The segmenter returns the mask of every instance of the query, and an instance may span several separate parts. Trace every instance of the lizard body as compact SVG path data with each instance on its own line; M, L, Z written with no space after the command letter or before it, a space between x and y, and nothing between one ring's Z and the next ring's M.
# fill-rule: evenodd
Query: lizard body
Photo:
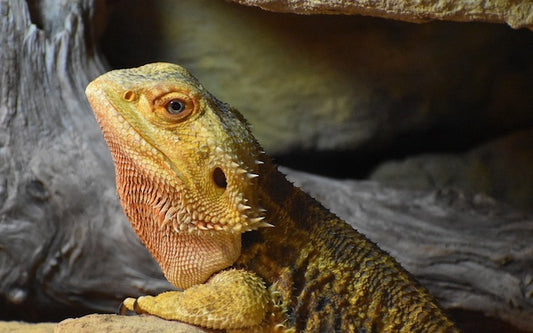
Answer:
M107 72L89 84L86 93L115 161L118 194L124 210L134 229L161 267L167 279L176 286L185 290L126 300L125 306L136 311L211 328L239 331L380 332L458 332L457 328L442 312L431 297L395 260L316 201L286 180L257 143L242 115L207 92L196 79L180 66L164 63L154 63L137 68Z

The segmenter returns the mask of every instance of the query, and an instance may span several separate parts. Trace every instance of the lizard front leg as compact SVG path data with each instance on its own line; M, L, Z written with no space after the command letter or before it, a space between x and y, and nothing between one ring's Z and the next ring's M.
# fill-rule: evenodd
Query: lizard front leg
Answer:
M156 296L142 296L137 299L129 298L124 301L124 306L131 311L154 315L169 320L176 320L191 324L214 329L236 329L256 326L261 324L270 306L270 294L261 278L249 271L234 269L218 272L205 283L193 286L183 291L171 291L162 293Z

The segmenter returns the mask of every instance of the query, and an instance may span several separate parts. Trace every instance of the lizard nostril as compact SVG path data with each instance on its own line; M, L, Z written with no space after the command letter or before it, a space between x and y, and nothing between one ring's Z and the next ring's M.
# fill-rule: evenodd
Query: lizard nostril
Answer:
M227 186L227 181L226 176L222 169L219 167L218 167L214 169L213 174L213 179L216 185L220 188L221 188L225 189Z
M136 97L134 92L130 90L126 91L123 95L123 98L128 101L132 102L135 98Z

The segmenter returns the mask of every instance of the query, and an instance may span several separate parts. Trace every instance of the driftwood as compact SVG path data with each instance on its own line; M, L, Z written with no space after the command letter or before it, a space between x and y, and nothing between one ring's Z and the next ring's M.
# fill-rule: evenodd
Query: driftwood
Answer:
M83 92L87 82L106 69L94 43L106 10L104 3L87 0L72 1L45 8L28 6L24 1L0 0L0 307L1 319L52 320L94 312L113 312L124 297L159 292L170 287L149 255L139 242L122 214L115 194L111 159ZM374 183L340 182L290 171L291 177L340 215L396 257L434 293L447 309L455 309L454 314L479 313L533 332L533 287L533 222L531 217L521 215L479 196L469 197L454 191L430 193L385 189ZM474 327L481 317L461 317L463 325Z
M0 282L1 319L54 320L84 313L115 310L124 295L159 291L169 288L169 284L163 280L157 266L139 242L123 216L113 188L114 176L110 156L84 94L85 85L105 69L96 50L90 16L93 11L93 1L48 2L52 7L46 9L32 8L24 1L12 0L0 0Z

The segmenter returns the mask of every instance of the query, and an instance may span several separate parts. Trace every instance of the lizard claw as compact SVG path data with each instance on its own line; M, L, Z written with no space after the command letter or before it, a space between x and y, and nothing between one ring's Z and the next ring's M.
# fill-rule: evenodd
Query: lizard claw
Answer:
M118 315L132 316L140 313L138 311L137 299L133 298L126 298L120 305L118 311Z

